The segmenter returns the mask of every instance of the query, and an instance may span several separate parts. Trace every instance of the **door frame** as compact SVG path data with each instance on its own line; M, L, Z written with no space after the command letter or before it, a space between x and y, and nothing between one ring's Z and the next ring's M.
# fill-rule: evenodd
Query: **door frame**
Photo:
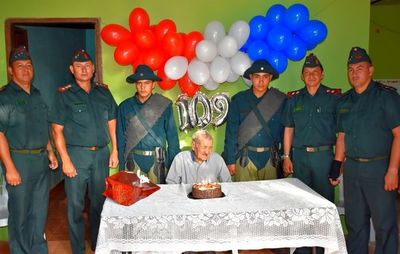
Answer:
M61 27L69 24L78 25L80 24L85 25L93 25L95 32L95 63L94 63L96 71L95 76L97 82L101 83L103 82L102 67L101 49L100 24L100 18L9 18L5 20L5 29L6 51L6 56L10 56L9 55L12 49L11 39L11 35L12 27L16 25L26 26L37 25L47 25L57 27L57 25ZM11 78L7 70L8 80L12 79Z

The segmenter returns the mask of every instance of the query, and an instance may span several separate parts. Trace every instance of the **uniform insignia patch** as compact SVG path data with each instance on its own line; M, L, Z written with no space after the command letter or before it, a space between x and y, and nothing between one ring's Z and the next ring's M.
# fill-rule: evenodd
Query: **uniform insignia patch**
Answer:
M68 84L62 87L59 87L58 90L58 92L62 93L65 92L71 88L73 86L70 84Z
M384 89L393 91L397 91L398 90L394 87L387 85L381 84L383 83L378 83L378 86Z
M293 112L299 112L303 111L303 106L301 105L297 105L293 108Z
M291 98L296 95L300 93L300 91L298 90L294 90L296 91L291 91L287 93L287 95L290 99Z
M349 111L349 109L347 108L340 108L339 111L339 113L343 114L344 113L348 113Z
M340 95L341 93L341 89L326 89L326 93L336 95Z
M108 85L100 83L95 83L95 85L106 89L108 90L108 88L109 90Z

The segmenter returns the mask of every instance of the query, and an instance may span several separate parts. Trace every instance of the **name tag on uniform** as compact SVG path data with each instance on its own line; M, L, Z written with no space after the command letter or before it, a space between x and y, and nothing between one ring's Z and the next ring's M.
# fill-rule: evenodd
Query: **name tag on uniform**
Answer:
M293 108L293 112L300 112L304 110L303 106L301 105L297 105Z

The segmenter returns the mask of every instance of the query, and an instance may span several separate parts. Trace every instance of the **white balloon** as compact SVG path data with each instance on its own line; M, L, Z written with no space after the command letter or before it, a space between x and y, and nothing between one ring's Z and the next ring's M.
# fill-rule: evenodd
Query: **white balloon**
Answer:
M217 89L219 87L219 83L214 80L210 77L208 81L203 85L203 87L210 91L213 90Z
M209 23L208 23L205 29L204 33L204 37L205 39L213 41L216 45L226 34L224 27L222 23L218 21L213 21Z
M239 49L244 45L248 38L250 33L250 28L247 22L240 20L238 21L237 21L231 26L228 34L234 38L235 38L236 41Z
M238 80L240 76L233 71L231 67L230 69L230 72L228 76L227 81L228 82L232 83Z
M212 62L210 66L210 73L213 80L218 83L222 83L226 81L229 75L230 71L230 65L228 61L224 58L219 56L217 56Z
M242 76L243 80L248 87L251 87L252 85L252 81L243 77Z
M185 74L187 70L188 66L188 61L185 57L181 56L174 56L167 61L164 67L164 71L167 77L173 80L177 80L183 77Z
M205 84L210 77L210 72L207 64L197 59L193 59L190 63L188 67L188 74L190 79L195 83L199 85L201 85Z
M196 50L195 48L196 53L196 57L200 60L204 62L211 62L217 55L217 47L215 43L209 40L201 40L196 46Z
M247 54L244 53L239 51L239 52L236 53L230 60L231 67L234 72L239 75L243 75L246 70L251 66L251 61Z
M234 56L238 51L238 46L236 41L233 36L228 35L224 37L221 40L218 44L218 54L223 57L228 58L230 58Z

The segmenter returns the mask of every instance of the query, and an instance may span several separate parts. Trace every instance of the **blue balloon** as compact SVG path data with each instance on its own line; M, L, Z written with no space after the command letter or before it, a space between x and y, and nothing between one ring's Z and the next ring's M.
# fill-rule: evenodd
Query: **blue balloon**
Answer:
M308 22L309 18L309 12L306 6L302 4L294 4L288 8L285 14L284 22L287 27L293 31L296 31L302 27Z
M273 49L278 51L283 50L288 46L290 42L292 37L292 32L291 34L290 30L283 26L275 26L268 34L267 38L268 46Z
M245 43L239 50L242 52L246 53L250 44L254 41L250 39L250 36Z
M269 49L267 45L264 41L258 40L256 40L251 43L248 48L248 52L247 52L250 59L254 61L260 59L266 59L269 53Z
M259 15L252 18L249 23L250 29L250 38L254 39L252 40L257 40L264 39L268 32L268 25L265 17Z
M283 5L279 4L275 4L269 8L266 14L266 18L267 22L270 26L281 25L284 23L284 20L286 9Z
M288 61L285 55L282 53L278 51L270 51L267 57L267 61L277 70L279 74L283 73L286 69L288 64Z
M292 60L293 61L298 61L304 58L306 54L307 50L307 48L306 43L296 36L293 36L291 41L284 51L288 59Z
M328 31L326 25L322 22L318 20L312 20L307 23L305 27L303 27L299 32L298 30L298 35L308 44L315 45L320 43L326 39Z

